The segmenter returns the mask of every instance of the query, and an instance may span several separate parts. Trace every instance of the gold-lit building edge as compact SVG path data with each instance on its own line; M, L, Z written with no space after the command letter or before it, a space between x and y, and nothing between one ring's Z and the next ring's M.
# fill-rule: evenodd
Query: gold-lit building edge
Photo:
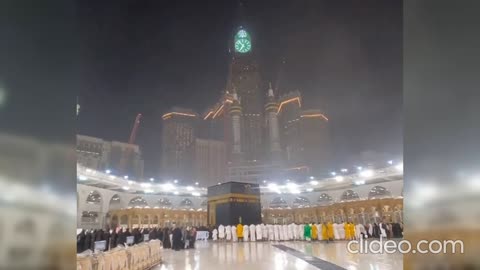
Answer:
M261 212L262 214L262 222L266 224L314 223L331 222L340 222L349 221L362 224L378 222L382 221L403 223L403 198L383 198L381 199L373 199L334 203L330 205L295 208L263 208ZM215 224L215 205L222 203L226 203L234 201L241 202L250 202L255 203L259 202L259 197L254 195L236 194L226 194L209 198L208 203L208 207L209 211L202 209L197 210L193 209L187 210L152 208L134 208L114 210L109 211L107 217L107 221L110 227L122 226L131 228L140 227L170 227L175 225L184 226L207 226L211 224Z

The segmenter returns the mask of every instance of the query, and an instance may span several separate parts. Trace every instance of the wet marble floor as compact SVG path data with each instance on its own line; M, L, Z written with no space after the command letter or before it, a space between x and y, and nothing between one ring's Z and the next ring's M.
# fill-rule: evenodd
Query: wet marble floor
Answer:
M198 270L209 269L218 270L229 269L234 270L247 269L251 270L258 269L267 270L265 269L285 270L289 269L308 270L320 269L325 270L390 270L403 269L403 255L399 253L387 254L351 254L346 250L347 241L341 241L330 243L296 241L292 242L259 242L221 243L208 241L210 242L196 242L196 249L176 251L169 249L162 251L163 264L152 268L156 270Z

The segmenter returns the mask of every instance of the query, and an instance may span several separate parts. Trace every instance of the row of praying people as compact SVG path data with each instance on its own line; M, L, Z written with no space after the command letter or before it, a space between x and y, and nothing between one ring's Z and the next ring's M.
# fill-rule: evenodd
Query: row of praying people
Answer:
M231 241L235 242L240 241L279 241L302 240L333 240L333 226L331 223L319 224L297 224L293 223L288 225L257 224L245 225L239 224L235 226L227 225L228 226L221 225L212 231L212 239L215 241L219 240L222 241Z
M149 236L149 240L153 240L157 239L161 241L163 248L171 248L175 250L194 248L197 229L194 227L156 228L135 228L131 229L127 228L117 227L116 229L106 230L101 229L97 230L92 229L88 230L83 229L77 236L77 254L87 250L91 250L94 251L94 242L106 240L106 250L112 249L120 245L125 245L129 236L134 236L133 244L138 244L143 242L143 235L148 234ZM203 230L208 230L205 228L199 228Z
M104 230L100 229L94 230L93 229L89 230L82 229L77 236L77 254L87 250L94 250L94 243L97 241L106 241L106 250L112 249L119 245L125 245L128 236L134 236L134 243L132 244L137 244L143 242L143 235L148 234L150 240L157 239L163 240L164 230L156 228L152 229L144 228L135 228L131 230L127 228L124 229L120 227L109 230L108 229Z
M281 241L304 240L308 241L317 240L323 240L327 241L338 240L351 240L363 238L378 238L382 237L387 238L399 238L403 237L403 226L398 223L388 223L382 222L378 224L355 224L351 222L337 223L326 222L322 224L297 224L293 223L288 225L270 224L256 224L246 225L240 224L236 225L220 225L212 231L212 240L231 241L235 242L240 241Z

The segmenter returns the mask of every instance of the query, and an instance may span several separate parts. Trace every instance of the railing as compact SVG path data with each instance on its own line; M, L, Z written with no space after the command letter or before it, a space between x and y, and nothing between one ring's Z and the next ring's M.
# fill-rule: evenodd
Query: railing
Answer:
M102 252L93 254L89 251L77 255L77 270L102 270L106 269L111 270L140 270L149 269L161 262L161 242L158 240L153 240L146 243L144 243L126 248L122 247L118 247L107 252Z

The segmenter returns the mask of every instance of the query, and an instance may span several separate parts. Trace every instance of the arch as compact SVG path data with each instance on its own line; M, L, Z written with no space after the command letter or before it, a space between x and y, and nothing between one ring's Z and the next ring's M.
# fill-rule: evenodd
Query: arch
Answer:
M140 196L138 196L130 200L129 204L128 202L128 207L137 208L143 208L148 207L148 204L146 200L142 197Z
M98 221L98 212L88 211L83 211L82 214L81 218L82 222L91 223L97 223Z
M158 215L154 215L152 218L152 224L158 224L159 222L159 216Z
M200 205L200 207L201 208L197 209L197 211L206 210L208 205L208 200L206 199L202 201Z
M285 199L281 197L275 197L270 203L270 207L273 208L287 208L288 206L288 205Z
M359 198L359 194L352 190L347 190L343 192L340 199L342 201L352 201L360 199Z
M179 205L179 208L184 209L189 209L193 207L193 203L190 199L186 198L182 200Z
M110 228L116 228L119 224L119 219L117 215L113 215L110 220Z
M91 191L87 196L86 201L87 204L93 204L97 205L101 204L102 200L102 197L99 192L95 191Z
M306 207L310 206L310 200L308 198L301 196L299 196L295 198L293 202L293 207L296 208Z
M114 194L110 200L109 203L109 209L116 208L120 207L121 199L119 195L118 194Z
M127 215L123 215L120 217L120 221L119 224L122 225L128 225L129 219Z
M159 208L166 209L170 209L172 208L172 204L170 200L167 198L162 198L157 201L157 205L154 207Z
M387 198L391 197L391 193L389 190L382 186L374 186L370 191L368 195L368 199L372 199Z
M317 204L320 206L324 206L329 205L333 203L333 198L329 195L326 193L321 193L317 201Z

